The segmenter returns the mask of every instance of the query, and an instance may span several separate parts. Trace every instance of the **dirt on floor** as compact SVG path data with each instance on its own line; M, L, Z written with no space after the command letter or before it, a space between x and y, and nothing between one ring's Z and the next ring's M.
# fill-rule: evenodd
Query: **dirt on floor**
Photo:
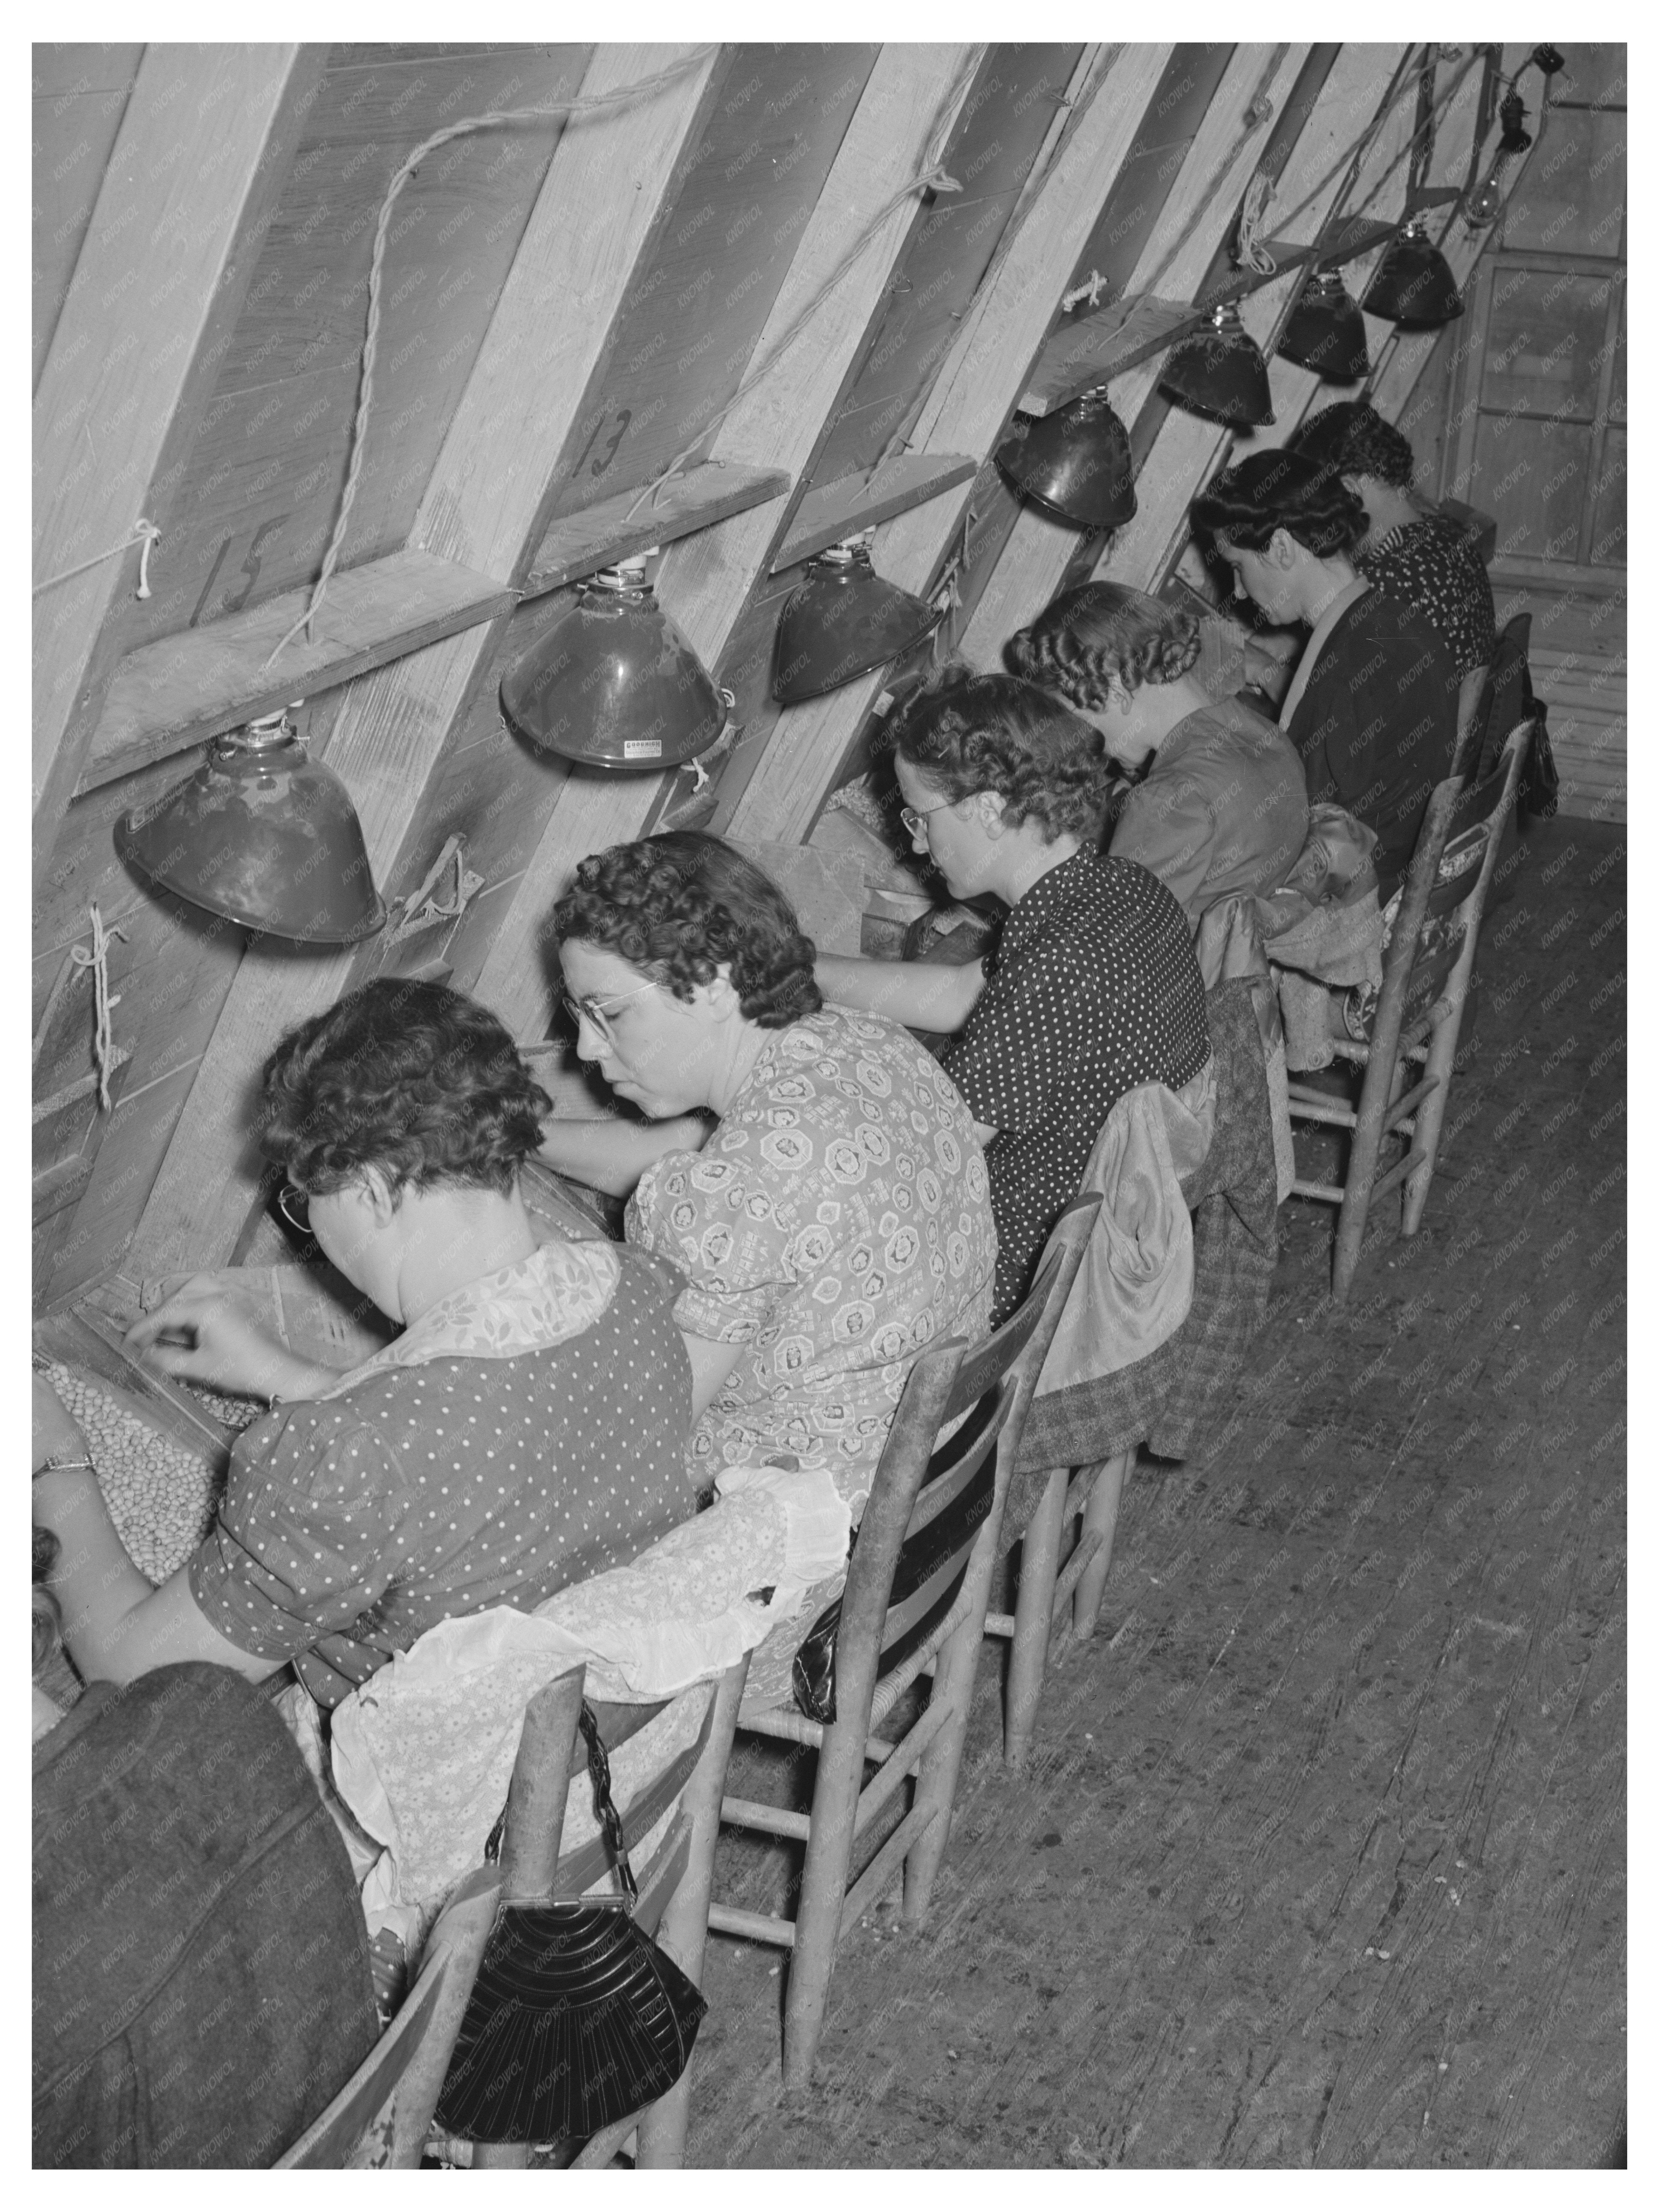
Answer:
M1127 1486L1099 1635L1051 1673L1030 1765L1017 1777L1000 1762L1000 1649L986 1647L950 1849L925 1928L904 1929L889 1906L854 1930L837 1960L813 2091L781 2098L781 1953L711 1938L687 2160L692 2166L1585 2166L1619 2160L1625 2123L1625 831L1565 819L1529 827L1482 944L1479 1011L1465 1035L1423 1232L1404 1242L1389 1200L1346 1305L1329 1300L1330 1212L1292 1200L1272 1303L1228 1431L1200 1462L1139 1465ZM716 1893L763 1910L781 1902L791 1870L785 1847L723 1836ZM740 1748L742 1793L761 1795L767 1753Z

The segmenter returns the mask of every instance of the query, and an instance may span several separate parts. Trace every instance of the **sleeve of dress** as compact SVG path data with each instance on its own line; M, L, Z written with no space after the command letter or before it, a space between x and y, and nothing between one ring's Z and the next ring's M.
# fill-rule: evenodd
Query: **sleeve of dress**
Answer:
M1217 836L1217 813L1213 796L1194 773L1184 772L1160 784L1155 780L1133 791L1114 831L1109 849L1112 858L1138 862L1163 882L1182 908L1189 911L1206 879Z
M672 1152L653 1164L641 1179L625 1216L628 1241L675 1263L687 1279L675 1303L674 1321L686 1333L718 1342L743 1344L753 1340L794 1279L790 1256L792 1235L774 1203L793 1176L811 1165L815 1148L803 1132L723 1122L701 1153Z
M1019 1133L1035 1126L1075 1063L1083 994L1091 988L1081 965L1067 947L1048 939L1018 952L1001 965L994 986L988 986L945 1066L975 1121L1007 1133Z
M267 1421L237 1441L220 1516L189 1564L190 1589L206 1618L236 1647L264 1658L290 1658L327 1634L346 1632L397 1578L388 1498L402 1491L402 1472L377 1432L333 1403L296 1403L274 1431Z

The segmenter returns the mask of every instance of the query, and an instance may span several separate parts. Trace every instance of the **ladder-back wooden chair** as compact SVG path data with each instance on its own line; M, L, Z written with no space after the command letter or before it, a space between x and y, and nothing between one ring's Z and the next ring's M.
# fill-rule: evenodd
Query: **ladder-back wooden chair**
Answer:
M806 1851L794 1919L714 1904L708 1920L714 1930L791 1950L784 2028L783 2074L786 2088L805 2087L811 2075L836 1948L854 1923L903 1879L902 1918L913 1925L925 1917L947 1836L981 1650L998 1537L1020 1427L1099 1204L1091 1196L1062 1214L1026 1301L992 1338L970 1351L954 1339L923 1352L913 1365L885 1443L851 1557L836 1638L833 1718L822 1723L787 1707L744 1708L739 1728L817 1753L811 1814L727 1796L721 1814L727 1824L801 1841ZM855 1850L876 1817L914 1775L909 1808L849 1885ZM924 1673L933 1675L932 1696L904 1735L894 1741L880 1732L900 1700ZM962 1425L941 1443L939 1431L963 1416Z
M416 1978L404 2004L356 2075L277 2164L281 2168L417 2168L499 1903L538 1903L589 1887L602 1873L602 1844L561 1859L560 1842L570 1779L585 1769L574 1746L585 1674L580 1668L544 1686L528 1707L513 1775L499 1866L476 1869L447 1903L423 1949ZM678 1794L678 1812L648 1862L635 1862L640 1893L635 1917L696 1982L701 1973L724 1776L748 1662L745 1658L719 1679L701 1744L676 1761L620 1809L625 1834L641 1838ZM683 2161L692 2069L660 2100L592 2137L564 2163L604 2166L637 2130L640 2166L678 2167ZM472 2163L479 2170L522 2168L531 2162L528 2145L476 2146Z
M1362 1255L1370 1208L1385 1193L1402 1186L1401 1234L1410 1236L1419 1227L1435 1165L1465 1004L1476 956L1480 924L1532 731L1529 721L1512 728L1492 775L1467 790L1453 777L1437 786L1426 813L1384 962L1382 987L1369 1042L1334 1039L1335 1054L1364 1070L1358 1101L1351 1106L1291 1082L1291 1119L1352 1132L1346 1177L1340 1184L1297 1178L1293 1192L1339 1207L1332 1284L1336 1298L1346 1298ZM1399 1158L1380 1170L1382 1150L1394 1139L1404 1145ZM1425 938L1427 923L1435 923L1431 946Z

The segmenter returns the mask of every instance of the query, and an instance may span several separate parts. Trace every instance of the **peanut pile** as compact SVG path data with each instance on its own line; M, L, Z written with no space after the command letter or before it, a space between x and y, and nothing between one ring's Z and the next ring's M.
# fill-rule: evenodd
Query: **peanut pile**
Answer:
M84 1376L56 1362L46 1370L47 1379L82 1431L116 1530L135 1565L157 1585L188 1559L213 1522L220 1487L208 1462L129 1413Z

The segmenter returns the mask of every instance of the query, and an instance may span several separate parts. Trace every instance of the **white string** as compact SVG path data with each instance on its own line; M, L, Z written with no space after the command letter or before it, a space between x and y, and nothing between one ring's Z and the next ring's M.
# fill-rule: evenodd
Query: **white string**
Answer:
M70 957L77 966L93 969L95 1017L94 1054L98 1079L98 1096L100 1109L106 1112L111 1109L109 1081L112 1068L112 1008L120 1002L119 994L110 994L108 972L108 945L112 937L126 941L125 930L106 928L95 902L89 908L94 938L90 950L78 943L70 947Z
M1278 264L1259 236L1273 188L1273 181L1264 171L1256 171L1247 185L1238 225L1237 264L1264 277L1276 273Z
M37 596L58 584L86 572L128 550L135 543L142 546L138 584L134 596L142 600L152 596L147 571L151 547L161 541L161 532L149 520L140 516L133 526L133 534L118 544L33 586L31 596Z

